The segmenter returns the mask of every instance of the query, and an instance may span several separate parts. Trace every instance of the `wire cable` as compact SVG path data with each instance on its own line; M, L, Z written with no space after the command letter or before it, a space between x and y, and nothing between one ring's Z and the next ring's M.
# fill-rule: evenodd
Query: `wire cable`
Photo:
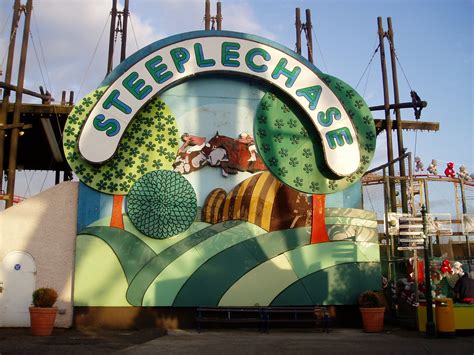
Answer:
M30 36L33 46L34 51L38 66L40 74L42 78L43 83L47 88L46 84L46 81L44 76L41 63L38 55L36 46L34 38L31 31L29 32Z
M107 18L107 20L100 35L88 66L81 82L77 97L80 97L81 92L85 81L87 77L93 62L93 60L96 54L99 47L100 42L102 38L108 23L111 17L111 14L109 14Z
M5 15L5 19L1 27L2 29L1 28L0 32L3 33L5 32L7 23L9 22L11 13L9 13L6 17Z
M17 22L14 27L14 29L10 36L9 43L7 48L9 48L13 41L13 39L16 35L18 28L19 22L21 18L21 16L18 16L18 18ZM1 63L0 66L1 67L3 68L6 58L7 58L8 50L6 50Z
M398 57L395 47L389 37L388 39L389 43L392 48L395 55L396 60L400 67L407 83L411 91L412 90L413 90L408 79L404 69Z
M318 36L316 36L316 34L314 30L314 25L312 25L312 29L311 29L313 34L319 51L321 55L321 57L324 67L327 73L328 71L329 73L324 56L322 51L318 40Z
M132 33L133 33L137 49L138 50L140 49L136 34L133 24L132 20L131 11L129 16L130 22L130 24L132 29Z
M371 57L367 65L362 74L355 87L356 91L365 74L369 68L372 62L380 47L380 43L375 49L374 52Z
M42 42L38 24L36 19L35 12L33 12L33 20L36 31L38 35L38 37L40 52L45 70L46 74L46 77L48 81L49 89L52 94L53 90L53 89L49 74L49 71L47 67L47 63L45 58L43 45ZM46 88L46 83L45 86Z

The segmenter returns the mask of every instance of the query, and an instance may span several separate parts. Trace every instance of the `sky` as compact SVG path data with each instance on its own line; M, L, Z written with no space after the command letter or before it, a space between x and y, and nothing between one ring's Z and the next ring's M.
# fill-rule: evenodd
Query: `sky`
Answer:
M474 0L326 0L312 1L238 0L222 0L223 29L254 34L271 39L293 49L295 48L295 7L301 8L302 22L305 22L305 9L310 9L313 25L314 63L320 70L337 77L356 88L370 106L383 104L382 79L379 52L373 56L378 43L377 17L382 16L384 29L387 30L387 16L392 18L396 51L400 98L401 102L410 102L410 91L414 90L429 104L422 112L421 121L440 122L440 132L404 132L404 143L408 151L421 158L426 168L433 158L438 161L438 170L443 171L448 161L454 162L456 171L460 165L465 165L470 173L474 172L473 70L474 50ZM45 86L60 101L62 90L74 90L76 101L98 86L106 74L111 0L35 0L27 64L25 87L37 91L40 85ZM130 0L131 18L127 46L127 56L153 42L174 34L203 29L204 0ZM19 172L17 179L17 195L28 196L54 184L54 173ZM0 0L0 69L5 70L13 0ZM384 133L378 137L376 155L372 165L376 166L386 162L386 141ZM401 115L403 120L414 120L413 109L403 109ZM388 41L385 42L389 80L391 75ZM384 111L373 112L374 118L384 118ZM211 11L214 16L216 0L211 0ZM392 81L389 81L390 98L393 103ZM18 61L20 51L19 40L15 54ZM303 55L307 53L303 34ZM123 1L119 1L119 10L123 8Z

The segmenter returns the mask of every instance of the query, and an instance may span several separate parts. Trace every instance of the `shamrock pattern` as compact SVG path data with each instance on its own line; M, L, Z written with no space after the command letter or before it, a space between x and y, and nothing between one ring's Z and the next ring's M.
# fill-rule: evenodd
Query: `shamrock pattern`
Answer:
M357 171L349 176L343 177L337 177L326 167L319 135L309 118L303 115L297 116L298 109L288 102L284 103L281 96L276 93L268 93L262 98L254 121L256 136L256 144L260 154L271 172L286 184L300 191L311 194L324 194L342 191L360 179L369 166L374 154L376 141L375 126L370 110L361 96L347 84L334 77L320 73L320 77L336 95L354 124L360 151L360 165Z
M126 195L136 181L146 173L157 170L171 170L179 140L178 131L175 118L165 103L158 96L151 99L135 117L127 129L114 156L105 163L99 166L92 165L81 157L77 148L77 142L79 134L87 116L107 88L100 88L83 98L75 107L69 116L65 126L63 148L69 164L74 172L82 182L92 188L104 193Z

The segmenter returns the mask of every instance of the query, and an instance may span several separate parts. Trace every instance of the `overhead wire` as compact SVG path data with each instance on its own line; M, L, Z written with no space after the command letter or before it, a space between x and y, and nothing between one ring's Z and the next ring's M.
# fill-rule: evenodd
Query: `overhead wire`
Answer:
M52 93L53 89L47 66L46 58L45 58L43 45L41 40L41 36L39 31L39 27L36 19L35 12L33 12L33 23L38 35L39 46L41 55L43 60L44 69L46 73L46 77L48 80L48 85L43 74L41 63L38 56L36 47L32 32L30 30L30 37L31 37L35 54L43 81L46 91ZM62 144L63 134L59 120L59 116L57 110L56 105L52 105L54 113L55 121L57 128L60 137L59 144ZM49 91L47 90L49 86Z
M16 35L16 34L21 16L18 16L17 23L15 24L13 32L11 32L9 41L8 42L8 47L6 48L9 48L13 41L13 39ZM3 68L6 58L7 58L8 50L6 50L2 59L0 66L1 67Z
M375 49L374 52L371 57L360 78L357 83L355 87L356 91L365 74L370 67L374 58L378 51L380 47L380 43Z
M107 20L100 35L93 53L90 61L84 75L80 85L79 90L77 97L80 97L81 92L84 84L89 72L96 54L99 47L100 43L101 40L111 17L110 13L107 18Z
M43 62L44 68L45 66L46 77L48 81L50 92L53 92L53 88L51 82L49 74L49 71L47 67L47 63L45 58L43 45L42 42L38 24L36 19L35 12L33 12L33 19L34 25L38 34L38 38L40 50L40 52ZM39 9L35 10L38 11L38 10Z
M395 55L396 60L399 65L401 69L405 79L411 91L412 90L413 90L407 76L403 67L398 57L395 47L389 37L388 40L390 44L393 49L393 52Z
M321 57L324 67L326 71L327 72L328 72L328 68L325 60L324 55L322 51L318 40L318 36L316 36L316 34L314 30L314 26L313 24L311 30L313 34L319 51L321 55ZM313 54L312 52L311 54Z
M134 38L137 49L138 50L140 49L138 41L135 30L133 24L132 19L131 12L129 12L130 25L131 25L133 36L134 34Z
M9 13L6 17L5 15L5 19L2 25L1 24L1 28L0 32L2 33L5 32L6 26L10 19L10 17L11 13Z
M30 30L30 36L33 46L34 51L38 66L41 77L42 77L43 83L45 86L46 88L46 81L43 73L42 66L40 60L38 56L37 50L34 38L32 33Z

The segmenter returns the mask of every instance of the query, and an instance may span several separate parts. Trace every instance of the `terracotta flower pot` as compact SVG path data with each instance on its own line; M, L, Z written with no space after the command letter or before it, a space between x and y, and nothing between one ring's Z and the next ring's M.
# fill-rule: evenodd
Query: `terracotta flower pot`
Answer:
M35 336L48 336L52 334L57 312L57 307L46 308L38 307L29 307L30 314L31 328L31 334Z
M365 332L382 332L384 324L384 317L385 307L365 308L360 307L360 311L362 316L363 326Z

